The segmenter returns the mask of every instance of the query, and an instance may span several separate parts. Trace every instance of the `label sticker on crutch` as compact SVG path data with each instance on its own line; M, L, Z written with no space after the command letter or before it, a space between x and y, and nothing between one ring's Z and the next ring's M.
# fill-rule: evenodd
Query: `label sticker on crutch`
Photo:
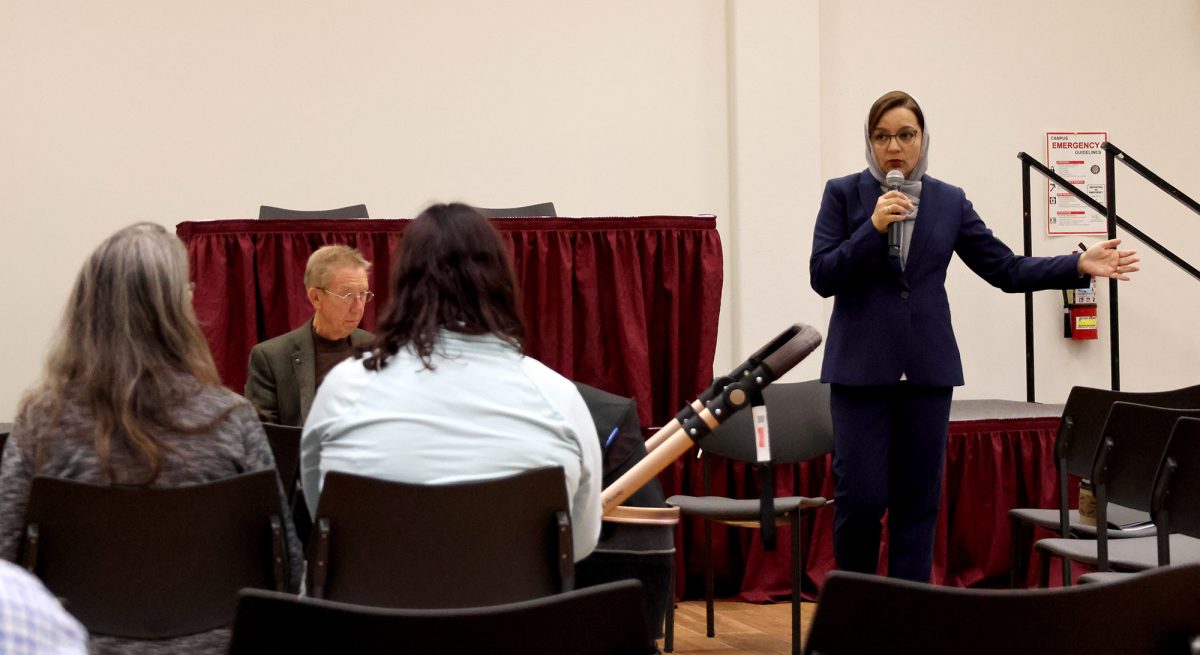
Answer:
M770 461L771 456L768 423L767 418L767 410L765 406L752 406L751 410L754 428L757 462L765 462Z

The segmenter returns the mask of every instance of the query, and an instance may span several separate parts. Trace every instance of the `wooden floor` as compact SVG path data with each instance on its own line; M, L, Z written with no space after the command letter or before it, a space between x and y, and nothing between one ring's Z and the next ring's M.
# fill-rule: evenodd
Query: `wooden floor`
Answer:
M712 655L763 654L786 654L791 652L790 631L791 603L764 605L719 600L715 604L715 638L706 637L704 600L681 602L676 609L674 653L681 655L697 654ZM804 602L801 606L801 638L806 636L816 605Z

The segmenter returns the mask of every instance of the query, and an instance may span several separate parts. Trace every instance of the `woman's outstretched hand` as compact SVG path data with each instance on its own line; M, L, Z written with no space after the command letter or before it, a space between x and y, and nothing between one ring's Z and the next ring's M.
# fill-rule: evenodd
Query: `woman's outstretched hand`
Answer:
M1136 255L1136 251L1130 250L1118 250L1117 246L1121 244L1121 239L1112 239L1097 244L1083 253L1077 261L1077 270L1080 275L1091 275L1097 277L1113 278L1124 281L1130 281L1129 274L1140 270L1136 265L1140 260Z

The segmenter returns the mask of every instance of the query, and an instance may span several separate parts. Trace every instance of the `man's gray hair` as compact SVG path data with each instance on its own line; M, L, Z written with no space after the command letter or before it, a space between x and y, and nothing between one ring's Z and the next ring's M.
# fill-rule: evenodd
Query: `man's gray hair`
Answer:
M324 246L314 251L308 259L304 275L304 284L306 289L317 288L326 288L330 282L336 270L340 268L362 268L366 271L370 269L371 263L357 250L348 246L338 244Z

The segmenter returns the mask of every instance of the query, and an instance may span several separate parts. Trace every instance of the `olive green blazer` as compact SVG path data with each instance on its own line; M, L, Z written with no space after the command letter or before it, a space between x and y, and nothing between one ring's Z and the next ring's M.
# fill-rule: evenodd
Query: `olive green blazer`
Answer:
M311 319L302 326L290 332L257 344L250 353L248 376L244 392L245 397L256 405L265 421L286 425L303 426L315 394L315 352L311 332L313 323ZM357 328L350 336L352 346L362 346L373 340L373 334Z

